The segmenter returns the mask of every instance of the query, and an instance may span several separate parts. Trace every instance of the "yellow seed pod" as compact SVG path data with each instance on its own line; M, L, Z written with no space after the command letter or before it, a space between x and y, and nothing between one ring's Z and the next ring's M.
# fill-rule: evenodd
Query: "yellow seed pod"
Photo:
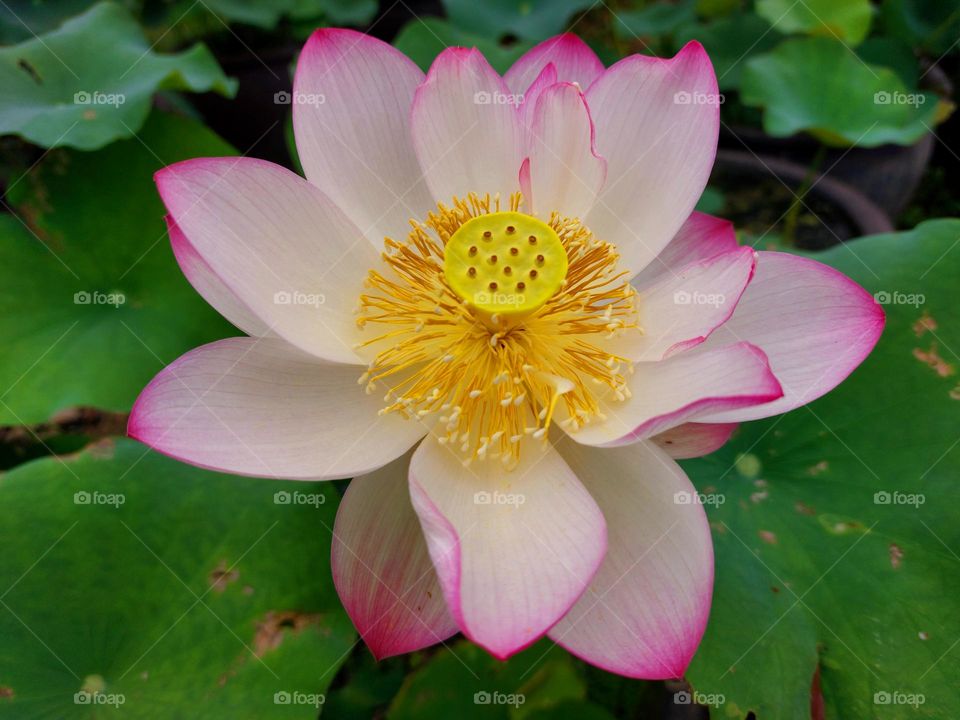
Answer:
M529 314L543 306L561 287L566 276L568 265L567 254L556 232L549 225L534 217L513 210L477 216L463 224L450 238L445 247L444 274L451 288L469 305L484 314L500 316L509 319Z

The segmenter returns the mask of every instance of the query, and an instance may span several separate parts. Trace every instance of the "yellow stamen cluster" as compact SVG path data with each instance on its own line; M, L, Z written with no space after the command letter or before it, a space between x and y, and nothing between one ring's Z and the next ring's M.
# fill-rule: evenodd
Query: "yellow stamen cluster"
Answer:
M509 208L501 211L499 198L470 196L454 200L451 208L442 204L421 223L414 220L406 242L385 239L385 272L371 270L366 282L369 292L361 295L358 326L384 325L384 331L359 346L377 354L359 381L372 393L382 384L387 388L383 413L393 412L429 423L441 442L458 448L466 462L497 456L508 466L517 462L523 437L544 438L558 406L565 408L565 423L574 428L602 416L598 396L607 394L622 399L629 395L624 376L633 370L628 361L603 349L595 340L637 328L636 296L625 273L616 272L617 253L611 244L597 240L579 221L552 213L547 223L566 253L566 276L555 293L521 315L492 313L452 287L445 272L445 248L459 228L474 218L502 214L505 219L515 218L523 200L518 192L510 198Z

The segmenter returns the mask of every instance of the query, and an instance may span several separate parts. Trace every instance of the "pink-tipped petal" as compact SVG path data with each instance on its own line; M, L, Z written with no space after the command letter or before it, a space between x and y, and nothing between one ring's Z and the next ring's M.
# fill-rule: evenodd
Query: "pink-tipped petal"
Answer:
M581 479L601 509L608 523L609 547L603 563L581 599L549 633L550 638L587 662L608 671L635 678L662 679L682 677L700 642L709 615L713 582L713 551L709 525L702 506L696 499L696 490L676 463L659 449L645 442L608 451L581 446L568 440L560 443L561 454Z
M585 91L604 70L604 66L592 49L578 37L569 32L546 40L535 46L518 59L503 78L513 93L526 93L534 81L546 66L551 63L555 66L558 81L576 83Z
M598 152L609 161L606 181L597 202L584 221L596 236L617 244L623 266L634 274L648 265L667 245L691 213L706 184L716 153L719 124L719 95L712 65L700 43L690 42L671 60L635 55L619 61L594 82L585 95L596 127Z
M464 467L459 454L428 436L415 452L410 470L411 499L422 524L429 550L451 613L466 636L502 660L540 638L576 601L599 566L607 546L604 518L587 492L553 447L531 443L517 468L507 473L494 459Z
M518 174L522 160L517 105L520 97L513 94L477 49L447 48L435 60L424 83L416 91L411 120L414 145L420 165L435 199L448 204L453 196L464 197L471 191L479 195L500 193L503 203L508 203L509 195L518 190Z
M395 414L377 415L383 404L380 396L366 394L357 382L359 367L327 364L277 338L229 338L194 349L167 366L142 391L133 408L128 427L128 434L158 451L194 465L235 474L294 479L330 479L350 477L377 469L404 453L427 431L418 421L403 419Z
M457 627L446 606L418 518L412 507L408 486L408 472L410 457L409 453L378 470L352 480L338 508L332 543L332 569L335 586L346 610L362 638L377 659L415 651L445 640L457 632Z
M739 425L738 423L710 423L690 422L678 426L652 437L651 441L663 449L667 454L676 459L684 459L698 457L714 452L724 445Z
M557 72L555 67L552 63L548 63L523 95L519 107L519 123L521 130L521 146L524 155L528 155L532 144L532 132L534 121L534 115L537 108L537 102L541 94L548 88L557 83ZM525 198L529 201L525 190Z
M687 219L670 242L651 263L631 280L636 287L642 287L652 284L656 278L696 261L705 260L725 252L735 250L738 246L734 225L730 221L699 212L693 212Z
M274 333L319 358L340 363L362 363L353 346L362 339L353 313L368 270L380 264L379 255L344 214L316 188L295 174L275 164L248 158L205 158L176 163L155 174L157 186L171 216L198 253L226 287Z
M168 233L174 255L184 275L197 292L215 309L236 327L251 336L260 337L271 334L268 326L253 313L222 281L198 253L171 217L165 217Z
M639 324L643 332L626 332L608 342L611 351L632 361L655 361L700 344L717 328L730 318L754 273L757 253L748 247L741 247L705 260L696 260L684 267L676 268L656 278L650 285L638 287Z
M629 385L631 397L619 402L609 397L600 403L606 420L596 419L570 434L574 440L589 445L614 447L650 437L692 420L702 421L706 415L733 408L740 408L767 402L782 397L782 390L763 352L749 343L739 343L707 351L679 353L663 361L637 364Z
M542 91L539 96L527 136L530 143L526 150L530 161L531 209L544 217L549 217L551 212L558 211L569 217L582 217L590 210L603 183L606 171L606 160L596 154L593 125L583 94L574 84L557 83Z
M333 200L380 250L385 236L401 239L409 231L408 218L422 218L434 205L421 175L410 137L410 110L416 88L424 81L424 75L415 64L392 46L361 32L326 27L313 33L299 56L292 95L293 125L299 157L307 179Z
M714 333L704 347L743 340L756 344L768 355L773 371L783 386L784 396L767 404L715 413L700 419L711 422L736 422L760 418L782 413L812 401L837 386L866 358L880 337L886 320L883 310L866 290L837 270L810 259L784 253L761 251L755 276L730 320Z

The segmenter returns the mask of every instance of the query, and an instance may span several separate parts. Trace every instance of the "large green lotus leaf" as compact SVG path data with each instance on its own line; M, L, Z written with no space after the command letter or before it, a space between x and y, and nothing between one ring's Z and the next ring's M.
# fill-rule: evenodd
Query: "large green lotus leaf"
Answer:
M201 471L151 452L137 443L124 439L95 446L73 457L37 459L6 474L0 484L5 519L0 530L0 582L3 592L0 608L0 684L0 719L131 717L144 720L316 718L323 694L356 637L330 582L330 539L338 497L333 487L322 483L273 482Z
M474 0L442 0L444 8L452 24L472 34L500 39L507 36L512 36L533 42L540 41L563 31L574 14L590 8L595 4L590 0L489 0L479 3Z
M0 7L0 45L11 45L55 29L67 18L81 13L93 4L92 0L6 0Z
M769 23L756 15L737 13L706 24L694 24L686 25L677 32L675 44L679 47L692 40L698 40L703 44L713 64L717 77L719 88L725 90L738 88L743 67L749 58L764 53L776 46L783 38Z
M213 56L203 45L196 45L182 53L167 55L154 53L134 19L126 9L112 3L99 3L82 15L68 20L58 29L14 46L0 49L0 133L13 133L44 147L67 146L88 150L97 149L117 139L131 136L141 128L149 113L153 95L159 89L202 91L213 90L230 97L236 90L236 83L226 78Z
M890 68L898 75L908 88L912 90L918 86L920 67L912 48L901 40L896 38L879 36L870 38L856 48L857 55L871 66L878 66Z
M957 278L960 274L960 220L936 220L908 232L865 238L814 256L848 274L884 303L888 322L876 349L855 373L830 394L785 416L743 425L733 441L715 455L683 464L702 493L722 493L724 503L707 505L716 553L716 582L710 622L688 675L698 692L725 696L716 717L744 718L749 710L764 720L809 718L812 679L818 668L828 718L954 718L960 705L960 530L957 507L960 449L957 430L960 410L960 311L957 304Z
M784 33L799 33L830 37L852 45L858 44L864 40L869 32L873 11L869 0L804 0L796 2L792 0L756 0L756 12Z
M267 29L274 28L283 16L296 21L315 21L321 18L332 23L347 24L364 24L370 21L376 13L377 5L376 0L272 0L268 2L261 0L206 0L201 6L204 11L212 12L223 20L248 24Z
M911 45L920 47L937 56L956 49L958 36L960 36L960 0L883 0L881 7L881 15L886 31Z
M481 648L464 640L448 644L408 677L393 701L387 714L388 720L419 720L423 718L456 718L464 720L522 720L539 709L548 708L565 701L583 699L587 689L580 668L570 655L547 640L542 641L504 662L497 661Z
M196 294L176 265L163 222L164 210L152 180L153 173L166 164L191 157L232 155L235 151L211 132L192 120L154 113L137 139L124 140L94 153L62 149L53 152L11 188L16 216L0 215L0 331L5 343L0 359L0 425L42 422L61 409L85 404L116 411L128 410L139 392L155 373L188 349L237 332Z
M554 706L537 710L528 716L529 720L568 720L572 718L579 720L615 720L614 716L601 706L585 701L566 701Z
M671 34L682 26L694 22L696 14L695 0L683 0L676 4L651 4L637 10L629 10L616 13L612 23L615 34L620 38L629 40L665 34Z
M393 44L426 72L436 56L446 48L452 46L475 47L479 49L497 72L503 73L530 47L530 43L516 43L507 48L490 39L464 30L442 19L429 18L415 19L406 24L400 31Z
M824 38L806 38L786 41L771 52L748 60L741 79L741 96L744 104L763 107L763 125L766 132L779 138L807 130L833 145L855 144L870 147L886 143L912 144L931 131L943 112L936 94L910 91L897 74L888 68L868 65L846 46L836 40Z

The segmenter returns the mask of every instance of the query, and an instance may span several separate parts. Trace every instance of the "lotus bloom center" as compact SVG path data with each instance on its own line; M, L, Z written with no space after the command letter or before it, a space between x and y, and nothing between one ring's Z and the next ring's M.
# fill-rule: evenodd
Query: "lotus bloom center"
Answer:
M501 210L499 198L471 194L429 214L424 222L411 221L412 230L404 243L387 238L383 255L386 271L370 270L360 302L359 327L381 326L382 332L359 345L374 357L360 380L370 393L385 389L383 413L394 412L429 425L441 442L457 448L466 463L497 456L509 467L519 459L524 438L545 440L549 424L555 420L572 432L591 421L604 419L600 400L622 400L630 396L625 380L632 370L631 362L611 351L610 340L623 332L639 332L635 293L625 272L618 272L615 246L597 239L579 221L553 212L546 220L520 212L521 194L511 196L509 209Z
M450 238L445 247L444 273L447 282L457 295L479 312L509 320L539 309L559 290L565 280L568 264L566 252L556 232L549 225L534 217L517 212L496 212L476 217L463 224Z

